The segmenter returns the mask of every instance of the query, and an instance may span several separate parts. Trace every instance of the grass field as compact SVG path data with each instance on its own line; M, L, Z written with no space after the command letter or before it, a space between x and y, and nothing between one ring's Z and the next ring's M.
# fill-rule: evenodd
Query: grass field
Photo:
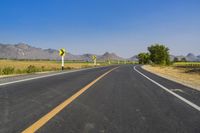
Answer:
M9 60L0 60L0 75L18 74L29 73L37 72L48 71L53 71L60 70L61 68L61 62L59 61L27 61ZM93 63L81 62L66 62L65 65L65 69L77 69L81 68L92 67L93 65Z
M0 61L0 75L4 75L19 74L31 73L48 71L52 71L61 70L61 61L54 61L34 60L7 60L3 59L1 60ZM91 67L95 67L94 66L92 62L74 61L65 61L65 70L76 69ZM114 61L113 59L110 64L107 62L106 61L98 62L97 63L98 66L102 66L111 65L118 64L118 61ZM127 60L126 64L133 64L136 62L128 62ZM124 65L124 61L120 61L119 63Z

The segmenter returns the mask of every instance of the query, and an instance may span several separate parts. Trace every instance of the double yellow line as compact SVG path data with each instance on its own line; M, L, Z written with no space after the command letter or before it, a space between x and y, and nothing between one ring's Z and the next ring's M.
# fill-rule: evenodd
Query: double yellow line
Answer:
M69 98L67 99L52 110L48 113L42 117L38 120L23 131L21 132L24 133L31 133L35 132L44 125L57 114L66 107L78 97L93 85L98 81L108 74L114 70L118 68L119 67L116 67L112 69L103 74L93 81L84 87Z

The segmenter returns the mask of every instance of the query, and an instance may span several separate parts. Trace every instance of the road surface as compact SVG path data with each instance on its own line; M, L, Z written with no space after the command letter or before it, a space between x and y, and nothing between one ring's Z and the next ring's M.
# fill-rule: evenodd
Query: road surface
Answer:
M112 66L85 70L81 71L46 77L20 82L3 85L0 85L0 133L11 133L35 131L39 133L200 133L200 110L198 110L200 105L200 92L163 78L159 77L144 70L139 66L136 67L132 65L125 65L121 66Z

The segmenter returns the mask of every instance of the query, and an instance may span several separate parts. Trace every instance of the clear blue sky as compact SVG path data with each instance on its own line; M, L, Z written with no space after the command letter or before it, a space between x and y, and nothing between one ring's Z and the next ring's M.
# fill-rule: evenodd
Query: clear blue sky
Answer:
M64 47L73 54L92 53L103 54L105 51L114 52L123 57L129 57L142 51L145 51L147 46L154 43L162 43L167 45L170 49L171 54L181 55L187 54L189 52L200 55L200 0L0 0L0 43L15 43L24 42L36 47L47 48L52 48L56 49Z

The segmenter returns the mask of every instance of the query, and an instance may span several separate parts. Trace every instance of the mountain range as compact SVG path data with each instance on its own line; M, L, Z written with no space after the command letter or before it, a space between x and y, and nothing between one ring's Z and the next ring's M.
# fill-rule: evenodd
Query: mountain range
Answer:
M199 62L200 60L200 55L196 56L192 53L189 53L185 56L182 55L178 56L170 55L170 60L172 61L175 59L173 58L177 58L180 62L183 58L187 61L194 62Z
M0 42L0 58L7 59L43 59L56 60L60 60L61 58L59 55L59 51L54 49L46 49L36 48L24 43L20 43L12 45L13 44L1 44ZM66 57L65 55L65 60L76 60L87 61L91 61L91 57L94 55L98 56L97 57L97 60L101 61L110 60L124 60L124 58L120 57L114 53L105 52L103 55L90 54L76 55L69 53L68 52Z
M60 60L60 58L58 50L52 49L43 49L34 47L24 43L12 44L1 44L0 42L0 58L7 59L43 59L56 60ZM135 55L127 59L119 56L114 53L105 52L103 55L90 54L89 53L81 55L75 55L71 53L67 53L67 56L64 58L67 60L76 60L87 61L91 61L91 59L92 55L96 55L97 56L97 60L101 61L110 60L124 60L137 61L137 55ZM190 53L185 56L178 56L170 55L170 60L174 60L175 57L179 59L180 61L183 57L184 58L188 61L200 61L200 55L196 56L192 53Z

